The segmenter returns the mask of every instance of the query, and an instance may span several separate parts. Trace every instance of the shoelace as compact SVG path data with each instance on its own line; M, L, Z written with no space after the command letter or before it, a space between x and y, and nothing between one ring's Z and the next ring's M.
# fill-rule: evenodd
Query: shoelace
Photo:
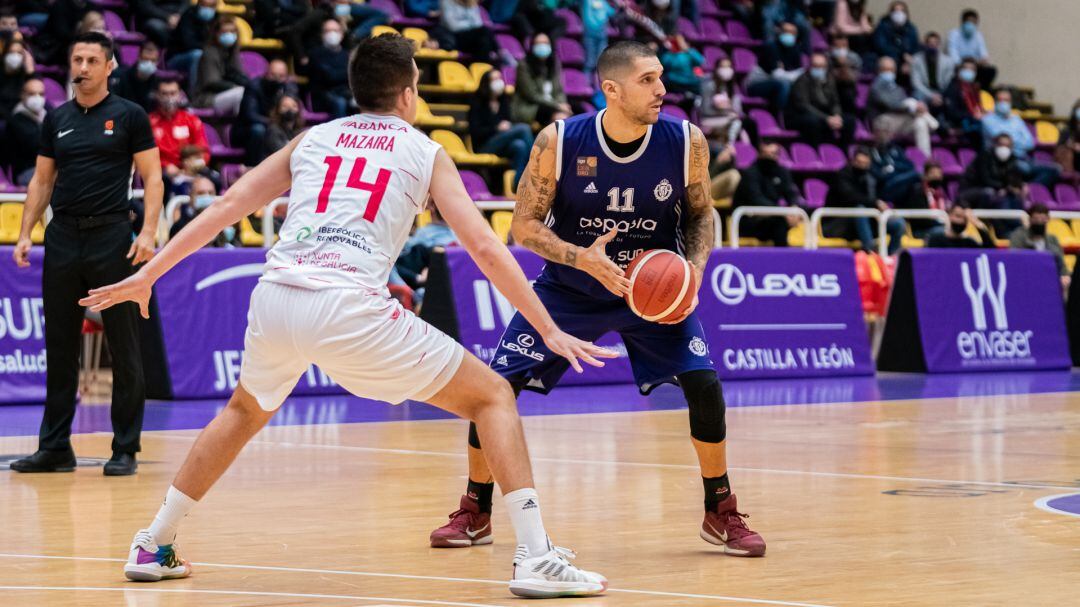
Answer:
M464 509L460 509L449 515L450 521L448 525L456 530L463 531L467 530L471 521L471 515L472 513Z

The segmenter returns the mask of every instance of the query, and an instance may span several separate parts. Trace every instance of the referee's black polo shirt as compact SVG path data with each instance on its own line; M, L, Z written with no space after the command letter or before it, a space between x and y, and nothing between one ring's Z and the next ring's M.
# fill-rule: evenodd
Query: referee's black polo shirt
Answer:
M55 160L57 175L50 202L54 213L75 216L92 216L128 211L133 159L134 154L156 147L148 116L140 106L116 95L109 94L95 106L84 108L72 99L46 115L43 125L39 154Z

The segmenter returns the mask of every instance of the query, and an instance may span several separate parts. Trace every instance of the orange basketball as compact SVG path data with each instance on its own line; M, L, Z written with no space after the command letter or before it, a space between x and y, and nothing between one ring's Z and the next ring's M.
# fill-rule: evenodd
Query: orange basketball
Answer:
M648 321L662 322L680 317L692 303L697 291L697 279L690 264L682 257L671 251L660 249L643 251L627 266L626 275L631 282L630 291L624 297L633 312Z

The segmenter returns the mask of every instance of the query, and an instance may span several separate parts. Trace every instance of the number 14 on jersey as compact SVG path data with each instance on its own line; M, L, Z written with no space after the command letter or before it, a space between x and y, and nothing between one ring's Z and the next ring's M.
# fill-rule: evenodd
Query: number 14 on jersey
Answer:
M374 222L391 177L391 171L380 168L374 182L364 182L362 178L367 162L364 157L357 157L354 161L346 184L347 188L357 189L369 192L370 196L363 217L365 221ZM323 162L328 166L322 187L318 196L316 213L325 213L329 203L329 199L344 159L339 156L326 156Z

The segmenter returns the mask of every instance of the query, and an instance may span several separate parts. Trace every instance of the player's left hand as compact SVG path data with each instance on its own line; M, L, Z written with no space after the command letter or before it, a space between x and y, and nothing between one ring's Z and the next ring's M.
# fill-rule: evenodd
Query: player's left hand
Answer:
M88 296L79 300L80 305L88 308L92 311L98 312L118 304L130 301L138 304L142 317L149 319L148 305L151 294L152 283L142 270L122 281L114 284L90 290Z
M699 304L699 298L696 291L695 296L692 303L679 318L663 322L658 322L658 324L672 325L680 323L690 316ZM703 280L704 271L691 261L690 265L694 272L698 291L699 293Z
M143 232L138 235L128 252L125 258L132 259L132 265L138 265L150 260L155 254L154 239L152 235Z
M543 336L544 342L552 352L567 359L574 370L578 373L584 372L578 359L596 367L603 367L604 363L597 358L615 358L618 354L614 351L574 337L558 329L556 329L548 335Z

